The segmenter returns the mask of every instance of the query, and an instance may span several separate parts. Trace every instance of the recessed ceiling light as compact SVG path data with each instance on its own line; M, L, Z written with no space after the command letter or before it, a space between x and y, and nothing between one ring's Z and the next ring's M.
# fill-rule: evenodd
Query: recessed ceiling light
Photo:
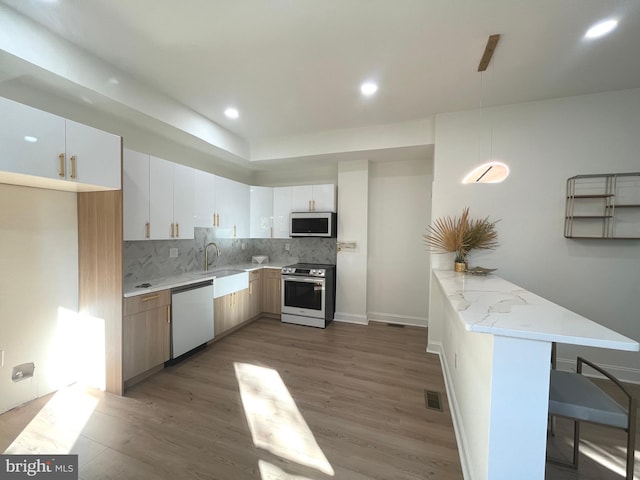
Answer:
M376 93L378 89L378 85L372 82L366 82L361 85L360 90L361 88L361 93L366 96L370 96Z
M108 80L109 83L113 85L117 85L121 82L115 77L110 77Z
M24 136L24 140L29 143L35 143L39 140L38 139L37 137L26 135L28 136Z
M590 39L598 38L606 35L611 32L616 28L618 24L618 20L606 20L598 23L590 27L585 34L585 38Z
M224 113L228 118L237 119L239 116L239 112L236 108L230 107L226 109Z

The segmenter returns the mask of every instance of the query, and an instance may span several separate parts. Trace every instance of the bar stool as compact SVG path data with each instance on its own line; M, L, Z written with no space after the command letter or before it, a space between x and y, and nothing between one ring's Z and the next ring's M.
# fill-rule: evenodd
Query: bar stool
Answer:
M634 480L634 463L636 432L637 401L615 377L600 367L581 357L577 357L576 373L552 369L550 373L549 412L553 424L553 417L562 417L574 420L573 460L571 464L547 457L549 461L578 469L579 451L580 422L588 422L626 430L627 437L626 480ZM624 394L627 398L627 406L622 406L594 383L582 374L584 363L606 377L614 383ZM555 368L555 357L551 361Z

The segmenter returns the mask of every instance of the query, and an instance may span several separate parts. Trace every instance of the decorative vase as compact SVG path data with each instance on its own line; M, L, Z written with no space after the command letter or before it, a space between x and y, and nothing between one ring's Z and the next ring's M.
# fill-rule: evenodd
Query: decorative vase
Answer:
M464 262L455 262L454 265L454 271L457 272L465 272L467 268L467 264Z

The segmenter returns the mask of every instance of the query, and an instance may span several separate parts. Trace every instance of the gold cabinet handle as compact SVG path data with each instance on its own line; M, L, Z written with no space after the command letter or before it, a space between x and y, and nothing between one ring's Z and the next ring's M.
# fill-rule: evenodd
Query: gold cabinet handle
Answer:
M216 226L219 227L220 225L220 218L219 214L216 214Z
M155 295L150 295L142 298L142 301L145 302L157 299L159 298L159 295L157 294Z
M236 238L237 234L237 229L236 225L234 225L233 230L233 237Z
M273 238L273 227L270 227L270 238Z
M316 200L312 200L313 210L315 211L316 208L315 201Z
M145 224L145 236L147 239L150 238L150 224L151 223L147 222Z
M76 156L74 155L70 157L71 167L71 174L70 178L75 179L76 177Z
M253 293L253 284L254 283L250 282L249 287L249 294L252 295Z
M214 212L212 222L212 226L215 227L216 225L216 215Z
M180 235L179 234L179 223L177 223L175 224L176 232L176 236L178 239Z
M63 178L65 177L65 154L61 152L58 156L59 160L59 176Z
M171 238L174 238L174 223L171 223Z
M308 202L308 208L310 212L312 209L312 202L310 199Z

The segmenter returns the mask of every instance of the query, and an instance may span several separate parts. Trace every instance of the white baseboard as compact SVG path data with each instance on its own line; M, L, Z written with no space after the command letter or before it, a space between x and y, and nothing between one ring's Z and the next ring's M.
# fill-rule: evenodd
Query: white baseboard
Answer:
M334 321L364 325L368 325L368 320L366 315L357 315L344 313L340 312L336 312L334 315Z
M437 354L437 355L441 356L442 354L442 342L428 341L427 347L426 349L427 353ZM440 360L442 364L442 356Z
M418 317L399 315L386 313L374 312L368 312L368 320L372 321L412 326L427 327L428 325L428 319L425 317Z
M618 366L602 364L598 363L597 365L607 371L619 380L626 383L640 384L640 369ZM574 359L557 358L557 370L570 371L576 372L576 360ZM603 376L590 369L590 371L586 372L587 376L592 376L596 378L604 378Z
M433 342L428 345L427 351L437 348L438 352L432 351L439 355L441 366L443 371L447 396L449 408L451 413L456 441L458 448L462 471L464 480L472 480L474 476L470 468L470 459L466 457L469 450L468 445L462 424L462 419L454 389L452 387L452 382L447 364L444 360L444 352L442 344L438 342Z

